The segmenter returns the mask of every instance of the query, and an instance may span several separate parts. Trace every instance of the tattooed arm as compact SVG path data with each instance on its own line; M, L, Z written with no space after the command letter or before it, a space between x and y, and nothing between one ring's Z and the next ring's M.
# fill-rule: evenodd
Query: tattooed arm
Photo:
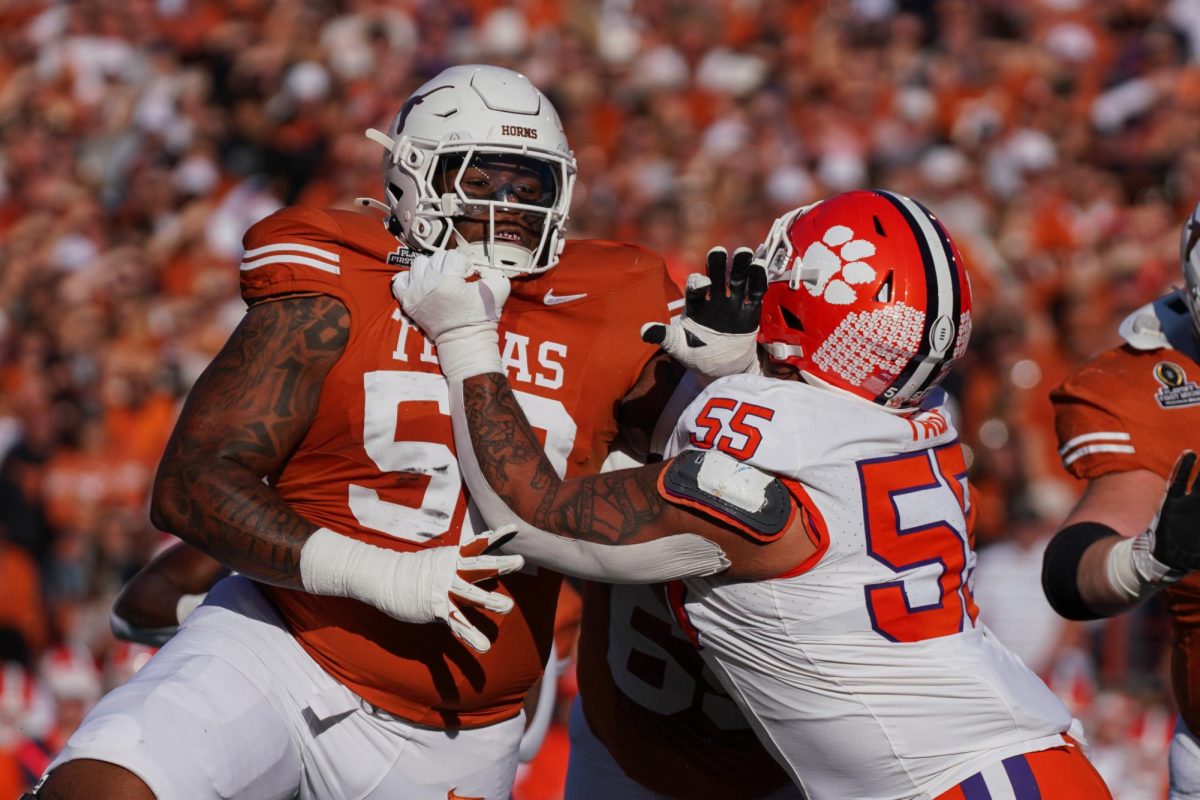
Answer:
M484 537L460 547L434 547L404 553L368 544L316 525L295 513L262 478L280 470L306 434L316 413L324 378L343 353L349 337L349 312L340 301L328 296L296 296L253 305L228 342L193 388L156 475L151 512L153 521L234 570L259 581L316 594L350 598L369 604L400 621L416 623L445 622L455 636L480 653L490 648L489 639L459 612L460 603L507 614L514 606L510 597L473 584L523 567L520 556L481 556L490 539Z
M349 338L349 312L339 300L328 296L296 296L253 304L227 343L194 385L157 471L150 514L155 525L176 535L227 566L257 580L291 588L300 588L299 554L306 540L319 527L295 513L262 478L281 468L306 433L315 415L324 377L340 357Z
M671 461L571 480L559 479L503 375L490 373L467 378L462 384L462 415L466 430L456 421L455 433L460 455L475 463L466 472L469 484L480 477L503 503L524 522L536 528L577 542L612 547L644 544L683 534L694 534L717 545L728 561L727 577L756 578L775 576L799 564L815 550L798 515L784 534L771 543L761 543L712 518L666 501L658 491L659 478ZM522 533L508 547L522 553ZM561 564L547 562L546 566L561 568Z

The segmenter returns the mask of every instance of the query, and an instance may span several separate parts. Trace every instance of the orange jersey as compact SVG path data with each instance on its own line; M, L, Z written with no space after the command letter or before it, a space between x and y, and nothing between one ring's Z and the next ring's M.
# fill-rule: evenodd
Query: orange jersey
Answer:
M1052 395L1061 454L1065 468L1077 478L1092 479L1110 473L1145 469L1167 478L1183 449L1200 450L1200 362L1186 352L1168 347L1140 350L1127 345L1109 351L1085 363ZM1164 591L1162 597L1175 625L1171 673L1177 702L1192 731L1200 731L1200 573L1194 573ZM1178 338L1191 337L1190 320ZM1165 317L1170 311L1168 301L1158 314ZM1195 346L1183 340L1182 346Z
M629 777L658 794L696 799L758 798L789 783L781 767L768 755L731 697L722 689L685 633L679 629L669 608L663 586L615 586L586 583L577 670L581 702L589 728Z
M1127 345L1106 352L1085 363L1051 394L1063 467L1074 477L1090 480L1112 472L1148 469L1166 478L1184 448L1200 450L1200 365L1185 353L1173 349L1139 350Z
M401 551L458 543L464 532L483 528L469 503L455 462L447 389L431 345L400 311L390 292L390 280L411 254L375 219L344 211L289 207L259 222L247 232L241 272L241 290L248 304L281 294L318 293L337 297L350 312L350 336L345 352L326 377L314 422L291 459L270 482L296 512L315 523L374 545ZM568 476L596 472L617 433L616 410L657 348L641 343L638 330L646 321L667 319L678 292L668 280L661 258L640 248L610 242L569 242L556 269L514 282L500 325L503 359L514 391L533 425L545 434L545 448L551 463ZM374 705L415 723L441 727L476 727L515 716L550 651L560 576L532 570L500 578L500 588L518 602L507 617L466 609L494 645L482 656L463 646L445 626L403 624L360 602L262 586L303 648L329 673Z

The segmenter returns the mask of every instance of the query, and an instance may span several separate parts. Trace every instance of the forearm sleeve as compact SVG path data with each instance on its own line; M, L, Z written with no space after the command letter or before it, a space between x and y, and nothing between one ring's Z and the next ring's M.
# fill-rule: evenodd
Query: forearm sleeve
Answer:
M522 555L529 563L583 579L612 583L653 583L680 578L712 575L729 567L729 562L720 546L704 537L690 533L673 534L653 541L624 545L612 545L578 540L536 527L515 514L491 487L483 473L474 452L463 401L463 381L450 381L450 407L456 447L463 478L477 507L490 528L513 523L517 528L517 535L503 547L505 552Z

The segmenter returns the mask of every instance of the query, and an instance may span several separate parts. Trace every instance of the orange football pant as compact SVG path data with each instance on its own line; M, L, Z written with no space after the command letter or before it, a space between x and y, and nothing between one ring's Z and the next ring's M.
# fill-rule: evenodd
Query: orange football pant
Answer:
M990 800L1012 797L1016 800L1112 800L1112 796L1101 777L1074 741L1067 737L1070 744L1045 750L1009 757L973 775L952 789L938 796L937 800Z

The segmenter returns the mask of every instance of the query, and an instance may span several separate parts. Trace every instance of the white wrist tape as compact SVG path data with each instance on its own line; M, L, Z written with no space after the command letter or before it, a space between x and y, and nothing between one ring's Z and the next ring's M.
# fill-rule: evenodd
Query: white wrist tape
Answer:
M1151 531L1147 530L1134 537L1124 538L1111 548L1106 565L1107 577L1113 589L1119 591L1131 600L1140 600L1181 579L1184 573L1174 571L1154 558L1151 549L1153 542Z
M441 369L448 382L464 380L475 375L505 372L500 356L498 330L493 326L470 326L443 333L436 341L437 358Z
M453 547L430 548L410 553L402 553L364 543L322 527L314 532L302 548L300 562L301 579L304 590L313 594L351 598L372 606L400 621L415 623L427 623L443 618L449 601L445 590L435 591L436 586L449 586L457 565L458 549Z
M198 607L202 604L207 595L206 591L205 593L190 594L183 594L178 600L176 606L176 618L178 623L182 624L187 617Z

